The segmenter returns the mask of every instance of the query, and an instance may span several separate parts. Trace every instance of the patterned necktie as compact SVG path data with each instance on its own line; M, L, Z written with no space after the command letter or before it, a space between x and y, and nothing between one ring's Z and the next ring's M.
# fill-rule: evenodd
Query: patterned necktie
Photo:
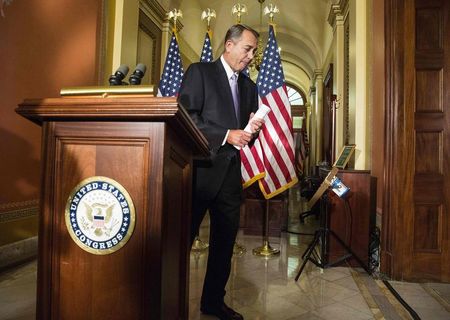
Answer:
M238 76L236 73L232 73L234 74L230 77L230 86L233 98L235 113L239 124L240 122L239 101L238 85L237 80Z

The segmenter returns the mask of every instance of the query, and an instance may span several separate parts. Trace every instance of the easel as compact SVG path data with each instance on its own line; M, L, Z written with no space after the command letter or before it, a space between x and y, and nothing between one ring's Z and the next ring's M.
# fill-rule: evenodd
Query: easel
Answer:
M322 197L321 207L320 228L315 231L314 238L305 251L302 256L303 262L295 278L295 282L298 280L308 261L310 261L320 268L324 269L336 265L349 258L353 257L364 270L370 275L370 272L364 263L336 233L329 229L328 198L328 191L333 179L338 172L338 168L333 167L326 177L317 191L308 203L308 207L311 207ZM345 249L347 253L335 261L330 263L328 260L328 238L330 235L334 237L341 246ZM317 252L316 247L320 242L320 252Z

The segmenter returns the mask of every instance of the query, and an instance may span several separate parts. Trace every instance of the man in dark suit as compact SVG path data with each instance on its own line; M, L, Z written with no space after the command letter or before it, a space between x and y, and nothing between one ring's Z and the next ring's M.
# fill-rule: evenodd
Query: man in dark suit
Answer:
M230 273L233 248L239 225L240 207L243 197L241 178L239 150L235 147L243 147L253 140L253 134L242 130L258 107L258 98L256 86L247 76L240 72L251 62L256 51L259 34L248 26L238 24L231 27L225 36L224 51L221 57L212 63L193 63L185 73L179 93L179 102L188 112L195 123L209 141L210 158L194 161L194 183L191 237L191 245L197 233L202 220L208 209L210 216L210 226L209 255L200 308L202 313L214 315L221 319L243 319L243 316L227 306L224 302L225 288ZM254 118L251 122L251 132L258 132L264 120Z

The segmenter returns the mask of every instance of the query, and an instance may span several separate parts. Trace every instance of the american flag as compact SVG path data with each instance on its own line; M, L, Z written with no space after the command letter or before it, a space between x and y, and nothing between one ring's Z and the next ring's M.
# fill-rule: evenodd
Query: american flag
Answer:
M179 91L182 79L184 73L182 65L181 57L175 33L174 33L171 40L168 51L164 67L158 89L157 97L166 97L177 96Z
M248 67L246 67L240 72L242 73L248 77L249 79L250 77L250 72Z
M265 120L265 124L253 146L241 149L242 164L241 169L244 187L248 186L258 179L260 189L267 200L296 184L298 180L295 171L295 164L293 130L290 105L289 101L277 43L275 37L273 26L270 24L268 42L263 55L263 59L257 79L257 83L259 98L259 105L264 104L272 108Z
M200 62L211 62L213 59L212 48L211 44L210 35L209 31L206 33L204 42L200 59Z
M294 134L295 146L296 146L295 151L295 157L296 171L298 176L302 176L304 173L304 166L306 158L308 155L309 151L309 147L307 138L307 134L305 129L303 129L299 132Z

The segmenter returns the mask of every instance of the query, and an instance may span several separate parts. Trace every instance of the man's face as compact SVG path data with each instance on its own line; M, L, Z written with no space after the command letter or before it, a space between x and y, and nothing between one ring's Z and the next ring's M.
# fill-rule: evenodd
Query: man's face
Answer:
M254 56L256 52L257 46L257 38L253 34L253 33L247 30L244 30L239 40L228 40L225 45L224 59L236 73L242 70L250 63Z

